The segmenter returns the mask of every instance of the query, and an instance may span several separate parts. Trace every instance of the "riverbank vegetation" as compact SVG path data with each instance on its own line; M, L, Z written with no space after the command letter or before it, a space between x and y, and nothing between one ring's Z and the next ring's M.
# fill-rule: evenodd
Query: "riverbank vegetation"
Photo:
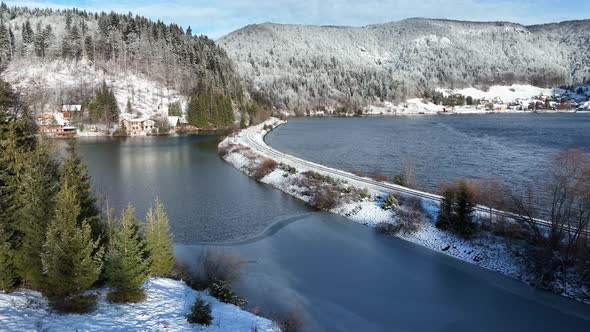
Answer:
M559 153L551 158L548 164L548 174L544 179L539 179L525 189L512 191L498 181L461 180L441 187L442 200L438 212L436 224L439 228L453 232L465 238L473 238L487 232L493 234L524 248L524 267L530 276L530 283L536 287L561 292L570 287L582 287L590 285L590 233L590 156L581 150L567 150ZM487 212L475 212L474 208L478 204L490 208Z

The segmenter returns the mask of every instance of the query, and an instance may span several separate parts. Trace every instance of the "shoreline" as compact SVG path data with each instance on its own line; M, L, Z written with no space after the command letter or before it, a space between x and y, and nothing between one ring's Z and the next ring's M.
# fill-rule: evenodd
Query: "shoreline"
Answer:
M382 187L351 179L352 174L289 156L271 148L263 141L267 133L286 122L272 117L262 124L242 130L224 139L219 145L220 157L231 165L245 174L301 200L309 204L313 197L309 193L309 188L301 185L304 181L306 172L316 172L324 176L335 178L338 184L350 191L364 191L368 194L353 198L346 198L337 205L327 210L360 224L375 228L381 223L394 223L396 211L385 210L380 206L384 199L392 190L384 191ZM399 233L394 236L444 254L527 283L531 284L531 275L525 271L523 246L488 232L483 232L476 239L466 240L454 234L437 229L434 222L438 211L438 203L428 197L437 197L424 192L421 202L425 217L420 230L412 233ZM590 290L573 283L569 283L560 291L549 291L590 305ZM278 166L269 173L257 178L257 170L268 159L275 160ZM482 216L482 212L478 210L477 215Z
M565 111L503 111L499 112L495 111L449 112L444 113L438 112L411 112L407 113L401 112L391 112L379 113L371 112L360 114L327 114L317 113L301 116L293 115L292 118L352 118L375 117L394 117L446 116L479 115L496 115L537 114L541 115L558 114L590 114L590 111L569 110ZM85 132L62 136L56 135L39 134L40 137L51 139L89 138L96 137L111 137L115 138L121 137L125 138L138 137L154 137L167 136L190 135L221 135L230 133L237 128L208 129L184 130L173 130L167 133L155 134L150 133L133 135L118 135L114 133L100 132Z

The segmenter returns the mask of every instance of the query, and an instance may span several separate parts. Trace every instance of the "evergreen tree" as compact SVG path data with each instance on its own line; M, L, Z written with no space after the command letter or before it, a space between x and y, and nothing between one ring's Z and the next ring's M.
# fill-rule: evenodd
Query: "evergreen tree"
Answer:
M443 190L442 195L442 199L439 208L437 220L436 227L442 229L447 230L451 229L453 217L453 206L455 199L455 193L452 187L448 187Z
M170 232L169 221L164 209L164 207L160 200L156 199L155 204L155 213L153 207L148 210L146 218L146 228L145 232L146 236L147 251L149 252L151 261L150 276L170 276L174 265L174 249L173 236Z
M14 192L17 208L14 213L16 220L15 229L19 238L15 258L15 266L23 284L34 289L40 289L44 283L44 279L41 261L42 246L45 241L47 227L53 211L53 199L58 187L58 170L57 163L50 157L48 148L39 144L34 150L26 154L26 160L21 163L22 171L21 175L18 179L18 189Z
M88 35L87 35L84 42L84 47L86 56L89 61L94 61L94 44L92 36Z
M100 212L96 206L96 199L92 191L91 183L91 179L85 164L83 164L78 154L78 146L76 140L69 140L67 150L68 155L63 162L60 172L62 185L67 182L76 190L76 194L80 202L80 213L78 217L78 222L86 221L91 227L94 240L99 238L103 231L100 216Z
M95 99L89 104L89 111L91 120L96 122L100 121L107 122L118 122L119 110L117 102L113 92L107 85L105 81L101 84L96 93Z
M466 237L471 236L475 231L475 225L473 222L473 214L475 207L475 198L473 192L468 188L467 184L463 181L461 181L457 189L456 196L456 214L457 216L456 227L459 233Z
M11 235L8 230L6 226L2 223L0 223L0 291L9 291L13 290L15 283L16 277L17 277L13 263L14 255L14 251L12 247L11 241Z
M181 105L179 101L171 103L170 102L168 109L168 115L171 116L181 116L182 112L181 111Z
M476 204L474 195L469 188L465 181L460 181L455 184L447 186L443 191L442 196L442 200L439 209L436 226L441 229L453 231L464 237L468 237L474 234L476 230L476 226L473 221L473 212Z
M147 280L149 273L150 261L145 256L145 240L141 235L140 230L135 217L135 210L130 203L128 208L123 211L121 217L115 221L114 229L111 233L106 260L106 270L107 284L111 289L110 299L116 302L119 300L125 301L138 297L138 295L143 294L142 285Z
M57 196L56 201L55 213L47 231L47 239L43 247L42 261L47 280L45 292L49 297L63 301L73 297L80 296L97 281L101 271L103 251L99 244L99 240L93 240L91 227L86 221L78 222L81 210L76 186L72 186L67 181L62 184L61 189Z

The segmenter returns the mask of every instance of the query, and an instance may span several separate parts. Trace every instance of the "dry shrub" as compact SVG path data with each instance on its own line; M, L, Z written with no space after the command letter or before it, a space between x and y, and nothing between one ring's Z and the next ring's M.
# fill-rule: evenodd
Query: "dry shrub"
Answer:
M399 233L408 234L415 233L421 229L424 216L422 212L417 210L413 210L399 209L397 212L397 223L379 223L376 227L376 231L383 234L394 235L401 234Z
M269 318L275 322L280 328L284 332L296 332L300 330L304 323L303 314L298 310L294 309L286 312L278 313L271 313Z
M278 164L277 162L271 159L265 159L257 168L253 175L254 179L260 180L273 171L274 171Z
M96 303L97 295L83 295L79 296L64 298L53 298L49 300L51 308L61 313L65 313L84 314L92 312L96 309Z
M191 287L197 290L203 290L209 288L217 280L221 280L226 283L231 284L239 279L241 275L241 268L245 263L236 255L228 253L220 249L208 249L203 251L197 256L196 261L192 264L192 268L183 270L188 274L187 283Z
M386 182L388 181L388 177L383 174L377 172L373 172L369 177L374 180L380 182Z
M353 174L360 177L365 177L365 176L364 172L361 171L357 169L352 169L351 172Z
M144 289L138 289L140 290L127 291L109 292L107 295L107 300L112 303L137 303L142 302L146 300L146 295Z
M514 240L524 240L529 238L530 234L528 230L520 224L506 220L506 218L498 218L495 222L491 224L491 232L496 235L499 236Z
M400 203L406 210L420 212L420 213L424 213L424 209L422 203L422 199L418 197L414 196L401 196L399 200Z
M225 157L229 153L232 148L232 146L228 144L227 145L219 146L218 149L218 154L221 158Z
M338 205L340 198L340 193L339 191L328 186L320 186L315 192L312 199L309 204L313 207L322 210L328 211L334 208Z

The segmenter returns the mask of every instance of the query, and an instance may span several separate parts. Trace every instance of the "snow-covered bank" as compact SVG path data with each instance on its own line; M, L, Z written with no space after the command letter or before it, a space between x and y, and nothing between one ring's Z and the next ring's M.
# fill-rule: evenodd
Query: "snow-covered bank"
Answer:
M232 165L249 176L256 177L262 182L309 203L313 198L313 188L305 184L310 183L309 176L310 171L332 179L338 189L341 198L336 206L328 209L332 212L364 225L375 227L382 223L397 224L398 220L396 211L382 209L381 204L389 191L369 180L365 181L352 174L319 165L284 154L269 147L263 141L269 127L275 128L285 122L276 119L272 119L255 127L248 128L225 139L219 146L221 157ZM421 203L426 215L419 230L412 233L398 233L398 237L411 242L462 260L506 275L527 282L531 281L531 276L526 272L524 259L526 250L522 245L494 235L490 232L482 232L476 239L466 240L452 233L438 229L434 225L438 209L438 202L425 198ZM563 291L563 295L587 302L590 294L587 288L569 285ZM280 164L270 171L262 173L260 171L270 158Z
M106 299L107 289L97 289L98 303L96 311L90 314L82 315L75 314L63 315L52 312L48 309L47 301L40 293L27 290L21 290L7 294L0 292L0 331L188 331L192 330L225 332L248 331L280 331L270 320L256 316L233 305L223 303L205 293L193 290L183 282L170 279L158 278L149 280L145 285L147 296L146 302L135 304L111 304ZM201 325L188 323L186 317L197 297L201 297L207 302L211 303L213 320L211 325L206 327Z

